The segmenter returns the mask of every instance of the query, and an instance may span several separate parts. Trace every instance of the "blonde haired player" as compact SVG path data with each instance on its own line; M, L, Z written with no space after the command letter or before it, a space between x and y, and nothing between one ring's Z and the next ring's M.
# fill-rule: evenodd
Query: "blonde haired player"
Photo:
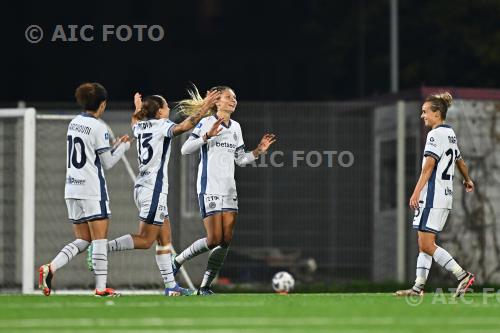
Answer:
M106 287L108 266L107 253L107 234L110 215L108 192L103 170L113 167L130 147L129 138L126 134L118 139L118 145L111 149L109 142L109 134L106 125L99 119L105 111L107 99L107 91L100 83L84 83L76 89L75 96L78 103L83 107L84 111L70 122L67 133L67 165L65 195L69 218L73 225L75 240L64 247L53 260L50 264L42 265L39 269L39 286L47 297L51 294L52 286L52 280L56 271L64 266L76 256L87 248L92 241L93 250L92 261L95 278L95 296L118 296L114 289Z
M442 231L452 206L454 169L456 164L463 177L463 184L467 192L473 192L474 184L469 176L467 167L460 153L455 132L445 122L447 111L452 103L452 95L446 92L441 94L430 95L426 98L422 107L422 112L421 116L426 126L432 128L427 136L422 165L422 171L409 202L409 206L416 211L413 223L413 228L418 230L419 255L417 259L416 278L414 286L410 289L397 291L395 295L404 296L423 295L423 291L433 259L441 266L455 275L459 283L454 296L458 297L463 295L474 282L474 275L463 269L446 250L436 245L436 234Z
M231 115L235 111L237 103L235 92L229 87L225 86L217 86L209 91L219 91L221 95L214 108L213 116L203 119L193 131L190 137L184 144L181 150L182 154L190 154L199 150L201 156L198 170L197 189L201 214L206 231L207 236L196 241L173 259L174 271L176 273L183 263L204 252L212 250L209 256L206 272L198 292L199 295L210 295L214 293L209 289L212 282L218 273L225 259L232 237L238 210L238 201L234 176L234 163L241 166L252 162L260 155L266 152L275 139L274 134L265 134L256 149L246 153L241 128L239 123L231 119ZM181 102L185 113L189 114L193 105L199 104L201 100L198 94L192 94L192 99Z

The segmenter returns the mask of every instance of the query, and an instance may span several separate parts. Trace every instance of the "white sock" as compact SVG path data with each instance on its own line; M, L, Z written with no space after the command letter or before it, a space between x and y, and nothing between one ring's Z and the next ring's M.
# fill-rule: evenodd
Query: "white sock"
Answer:
M203 238L198 240L193 243L180 254L176 256L175 260L177 264L182 265L184 262L193 258L200 254L201 254L209 250L206 238Z
M202 282L200 287L209 287L219 272L226 257L228 251L228 247L218 246L212 250L210 254L208 259L207 268Z
M92 263L94 271L96 285L96 289L101 291L106 289L107 277L108 264L107 255L107 239L100 239L92 241Z
M436 251L435 251L433 256L434 260L444 268L455 275L459 281L466 276L467 272L461 268L449 253L441 247L437 247Z
M173 288L176 284L172 269L171 257L171 253L166 253L168 254L156 254L156 261L164 282L166 288Z
M416 277L415 284L413 288L416 291L420 292L424 287L432 264L432 256L429 255L423 252L420 252L418 258L417 257Z
M132 236L129 234L127 234L113 240L109 241L107 245L108 247L108 252L117 251L131 250L134 249L134 244Z
M50 265L52 273L53 272L61 268L71 261L76 255L84 251L89 246L89 242L82 239L75 239L73 242L69 243L61 249L61 250L57 255L52 261Z

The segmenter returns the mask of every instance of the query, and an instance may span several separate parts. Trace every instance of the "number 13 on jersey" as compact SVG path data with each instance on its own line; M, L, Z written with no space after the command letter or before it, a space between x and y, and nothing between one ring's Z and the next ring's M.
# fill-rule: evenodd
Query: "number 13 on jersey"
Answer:
M144 165L148 164L151 160L153 156L153 149L151 145L150 144L151 139L152 141L153 134L151 133L144 133L138 135L137 147L138 151L138 155L139 163ZM144 158L143 156L143 151L147 154Z

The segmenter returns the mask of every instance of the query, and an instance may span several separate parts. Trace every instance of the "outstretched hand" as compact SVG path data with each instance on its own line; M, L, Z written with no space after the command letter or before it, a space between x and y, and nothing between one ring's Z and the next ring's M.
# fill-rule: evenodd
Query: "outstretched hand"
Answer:
M223 128L219 126L221 125L224 119L222 118L220 118L214 123L208 132L206 132L206 138L207 140L215 136L218 136L223 129Z
M273 134L265 134L262 138L257 148L258 153L261 154L265 153L269 148L276 140L276 136Z

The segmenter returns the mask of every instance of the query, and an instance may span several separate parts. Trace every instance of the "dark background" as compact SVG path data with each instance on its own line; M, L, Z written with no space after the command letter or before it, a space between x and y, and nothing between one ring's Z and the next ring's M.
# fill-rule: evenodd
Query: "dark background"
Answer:
M28 101L72 101L74 88L83 81L99 81L107 87L111 101L129 100L135 91L164 94L169 99L183 98L189 81L196 83L203 91L213 85L226 84L234 87L240 100L268 101L325 100L342 100L380 95L389 92L389 0L329 1L325 0L279 1L245 1L218 0L178 1L72 1L47 3L38 1L6 2L3 6L1 24L2 41L0 103L9 104L21 99ZM400 39L400 89L409 89L423 85L442 86L499 87L500 78L500 0L434 0L418 1L400 0L399 5ZM103 25L161 24L167 35L161 42L101 42L49 42L49 37L57 24L92 24L97 28ZM45 39L39 44L29 44L24 37L25 28L35 23L45 29Z

